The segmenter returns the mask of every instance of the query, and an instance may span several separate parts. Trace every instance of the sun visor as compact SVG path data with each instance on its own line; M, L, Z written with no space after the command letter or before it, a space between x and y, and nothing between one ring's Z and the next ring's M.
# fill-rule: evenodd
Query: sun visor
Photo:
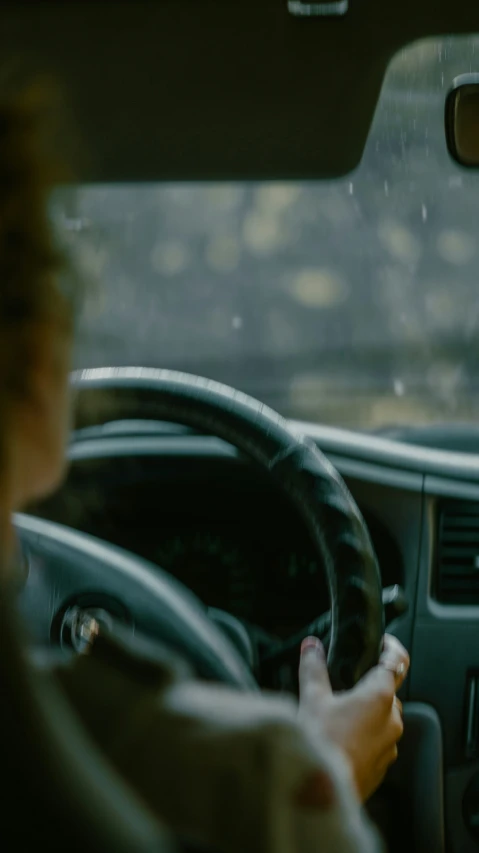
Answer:
M145 2L7 2L0 5L0 47L3 56L27 57L31 65L53 71L64 85L72 103L91 166L88 178L104 182L136 181L286 179L333 178L352 171L361 159L389 60L403 44L432 33L479 30L479 5L462 1L437 3L415 0L385 4L383 0L332 0L318 3L299 0L161 0Z

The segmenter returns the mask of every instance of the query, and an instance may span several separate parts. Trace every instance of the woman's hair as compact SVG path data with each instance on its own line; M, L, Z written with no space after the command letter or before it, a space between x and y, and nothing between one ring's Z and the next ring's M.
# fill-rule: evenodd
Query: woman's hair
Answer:
M0 98L0 391L24 392L33 355L31 341L33 329L39 325L56 325L59 331L71 334L74 316L72 300L64 288L65 277L71 274L64 251L60 249L51 214L51 196L55 187L72 179L65 161L59 153L57 143L59 136L59 101L54 87L49 83L41 82Z

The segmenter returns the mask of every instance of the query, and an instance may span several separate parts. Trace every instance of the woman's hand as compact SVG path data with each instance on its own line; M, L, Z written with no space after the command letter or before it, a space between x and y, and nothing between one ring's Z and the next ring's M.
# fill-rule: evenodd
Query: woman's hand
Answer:
M397 759L397 743L403 734L402 707L396 695L407 674L409 666L409 657L403 646L392 636L386 634L383 652L379 664L367 674L352 690L341 693L333 694L327 670L323 646L317 638L308 636L302 645L299 673L300 691L300 715L309 727L320 724L323 731L329 739L341 748L350 761L357 790L362 801L367 800L382 782L389 767ZM308 800L308 791L303 794Z

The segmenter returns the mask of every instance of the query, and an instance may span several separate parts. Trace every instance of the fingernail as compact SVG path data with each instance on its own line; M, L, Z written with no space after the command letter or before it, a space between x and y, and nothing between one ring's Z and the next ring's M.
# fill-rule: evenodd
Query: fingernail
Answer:
M301 654L303 654L308 650L312 649L324 659L325 657L325 653L323 645L317 637L313 636L308 636L302 641L301 648Z

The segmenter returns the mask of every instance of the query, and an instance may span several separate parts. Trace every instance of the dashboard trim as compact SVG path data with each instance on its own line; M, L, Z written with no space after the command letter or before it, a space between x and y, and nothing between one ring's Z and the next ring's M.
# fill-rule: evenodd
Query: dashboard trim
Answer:
M330 426L308 424L291 420L288 425L296 432L305 434L318 443L324 453L332 452L345 457L351 457L398 469L425 474L435 474L442 478L449 477L479 483L479 455L439 450L399 442L376 435L370 435Z
M163 434L149 435L109 435L73 440L68 450L68 457L71 462L96 459L129 456L178 456L208 459L228 459L232 462L251 464L232 446L220 439L210 436L184 435L167 436ZM414 492L423 492L423 477L418 472L390 467L367 460L345 457L319 443L317 444L343 476Z
M305 435L317 443L318 447L345 473L378 482L397 487L418 490L422 489L423 483L408 476L437 478L444 483L456 480L458 489L479 487L479 455L432 449L403 443L382 437L324 425L318 425L296 421L288 421L290 428L298 435ZM133 435L118 431L91 433L89 437L73 433L68 456L72 460L111 455L125 455L134 449L135 455L146 455L150 453L157 455L175 454L201 456L240 458L238 451L227 443L215 437L188 433L171 435L165 434L164 425L146 421L144 433L138 432ZM359 465L373 467L357 469Z

